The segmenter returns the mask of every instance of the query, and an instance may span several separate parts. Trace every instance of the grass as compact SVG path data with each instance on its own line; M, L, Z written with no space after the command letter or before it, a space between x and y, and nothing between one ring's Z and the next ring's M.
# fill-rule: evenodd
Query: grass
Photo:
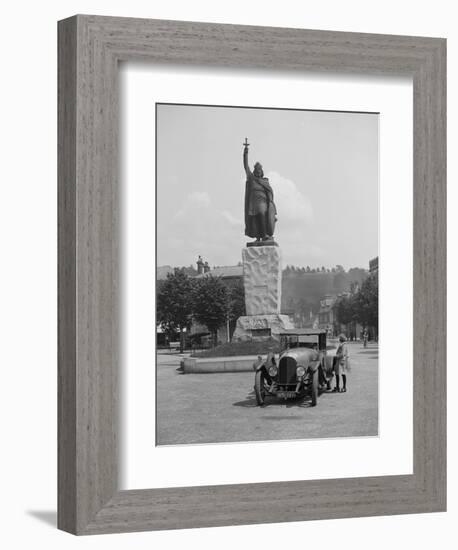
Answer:
M270 337L268 340L258 341L251 341L232 343L225 343L210 349L197 352L194 352L190 357L226 357L246 355L265 355L271 351L277 354L280 350L280 343Z

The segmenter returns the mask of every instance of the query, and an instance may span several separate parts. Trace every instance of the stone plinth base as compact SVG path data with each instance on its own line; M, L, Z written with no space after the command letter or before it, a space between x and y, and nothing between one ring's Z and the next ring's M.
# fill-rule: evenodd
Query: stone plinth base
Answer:
M285 330L294 328L293 324L287 315L275 314L269 314L265 315L240 316L237 321L236 328L232 338L232 342L243 341L248 341L260 339L267 339L271 337L275 339L279 339L279 334Z
M276 246L253 246L242 250L243 268L243 274L246 310L247 316L269 315L274 314L280 314L281 296L281 281L282 277L281 258L280 248Z
M261 246L279 246L272 238L271 240L263 241L257 241L249 242L245 245L248 247Z
M256 354L249 356L220 357L212 358L184 358L180 364L184 374L190 374L197 373L201 374L208 373L245 372L253 372L253 364L257 358Z

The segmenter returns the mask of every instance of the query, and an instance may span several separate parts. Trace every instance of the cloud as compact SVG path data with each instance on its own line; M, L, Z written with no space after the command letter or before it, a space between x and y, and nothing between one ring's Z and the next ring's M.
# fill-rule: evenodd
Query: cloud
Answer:
M157 230L158 246L158 260L160 264L168 263L172 265L187 265L194 262L199 254L212 265L223 265L236 264L241 258L241 249L245 242L243 221L230 211L217 208L208 192L190 192L182 201L175 214L164 217L162 223L158 224Z
M211 201L209 194L206 192L191 192L186 198L185 203L182 208L178 209L175 213L173 217L174 219L181 218L185 217L188 213L191 210L210 207Z
M314 213L311 201L302 191L295 182L284 177L276 172L272 171L266 174L274 191L274 198L277 208L278 222L276 226L275 238L281 247L284 265L288 264L299 265L312 265L323 257L324 251L312 236L316 233L312 232L313 227Z
M242 220L237 218L227 211L222 211L221 213L224 218L232 225L237 226L242 226Z
M277 238L282 251L283 265L285 266L288 264L292 265L305 266L309 265L312 266L325 264L327 267L326 256L326 250L321 247L316 241L314 234L308 231L292 230L293 231L284 232Z
M188 203L194 204L195 205L210 206L211 202L210 195L206 192L193 192L189 194L188 199Z
M174 215L169 215L164 223L158 226L158 257L160 262L176 265L188 265L194 261L199 253L212 265L235 265L241 258L241 250L250 239L244 236L244 221L231 211L217 208L217 199L213 200L209 193L202 191L195 191L182 198L182 203ZM313 210L310 200L301 191L295 183L275 172L269 172L268 176L274 192L274 198L277 208L279 221L276 227L275 238L282 249L284 264L306 265L321 261L323 251L312 237Z
M313 210L310 200L302 193L294 182L282 176L276 172L273 171L266 174L274 191L274 199L277 207L278 217L282 224L294 223L297 227L297 224L310 224L313 220Z

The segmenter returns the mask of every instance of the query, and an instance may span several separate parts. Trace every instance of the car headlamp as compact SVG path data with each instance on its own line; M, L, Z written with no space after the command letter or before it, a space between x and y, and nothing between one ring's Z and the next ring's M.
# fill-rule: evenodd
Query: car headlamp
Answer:
M268 370L268 372L271 377L275 377L277 375L278 371L277 367L275 366L270 366Z
M305 374L305 368L302 366L298 366L296 370L296 373L297 377L303 377Z

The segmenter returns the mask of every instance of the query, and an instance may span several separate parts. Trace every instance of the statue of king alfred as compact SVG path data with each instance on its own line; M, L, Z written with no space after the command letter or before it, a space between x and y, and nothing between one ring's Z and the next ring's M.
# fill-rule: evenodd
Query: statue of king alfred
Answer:
M245 235L257 239L250 245L274 244L273 237L277 215L276 207L273 198L273 191L270 185L268 178L264 177L262 165L258 162L254 165L254 171L250 170L248 162L248 149L249 145L247 139L245 139L243 155L243 162L247 177L245 193Z

